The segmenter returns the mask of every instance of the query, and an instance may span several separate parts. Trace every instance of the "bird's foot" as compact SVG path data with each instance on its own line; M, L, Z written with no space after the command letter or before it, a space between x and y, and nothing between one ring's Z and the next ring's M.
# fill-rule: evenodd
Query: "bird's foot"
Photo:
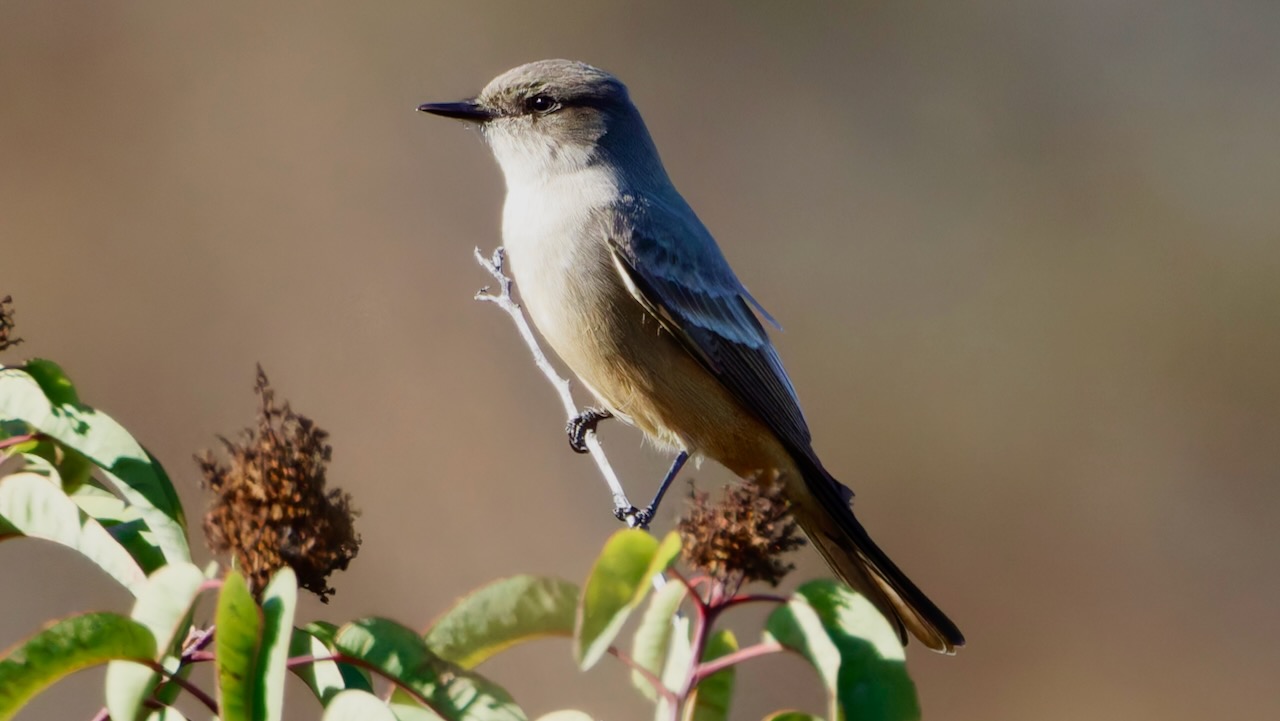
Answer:
M639 509L634 506L629 506L625 508L621 507L615 507L614 512L615 517L620 521L626 523L629 528L636 528L647 531L654 515L653 508Z
M568 421L566 431L571 449L577 453L584 454L589 452L585 442L586 433L595 431L600 421L611 418L612 414L607 410L589 407ZM625 513L625 509L615 509L615 515Z

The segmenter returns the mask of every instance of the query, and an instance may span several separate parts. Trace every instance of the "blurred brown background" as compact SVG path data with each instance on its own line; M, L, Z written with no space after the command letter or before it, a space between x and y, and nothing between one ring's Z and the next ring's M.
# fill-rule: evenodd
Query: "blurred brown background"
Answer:
M486 278L469 253L497 245L503 181L474 132L412 111L419 102L467 97L507 67L546 56L580 58L616 72L630 85L674 177L754 293L787 327L778 339L828 465L858 490L861 515L878 540L963 627L971 642L955 659L908 651L928 719L1279 718L1280 289L1280 3L1135 2L919 4L611 3L73 2L6 0L0 6L0 294L13 293L25 344L7 356L46 355L64 364L88 402L120 418L170 469L194 519L204 506L190 454L251 422L253 365L261 360L281 394L333 433L333 480L355 496L365 545L329 608L308 600L302 613L339 621L375 612L421 627L460 593L503 574L538 571L580 581L615 521L591 463L567 450L558 405L504 316L469 299ZM57 614L129 607L125 593L68 553L30 541L0 544L0 648ZM565 641L540 641L486 667L534 714L572 705L620 721L648 716L616 663L577 675ZM818 685L798 662L785 658L744 667L734 719L754 719L782 705L820 710ZM604 435L635 497L645 497L666 462L617 425ZM99 676L87 672L28 710L23 719L88 719L100 704ZM807 550L792 582L826 572ZM295 686L294 719L319 715ZM709 465L694 474L705 488L727 479Z

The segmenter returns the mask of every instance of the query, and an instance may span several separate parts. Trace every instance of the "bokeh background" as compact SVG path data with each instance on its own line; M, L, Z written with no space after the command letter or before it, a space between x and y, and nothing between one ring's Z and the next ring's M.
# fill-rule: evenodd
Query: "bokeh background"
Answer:
M191 454L252 422L254 363L261 360L282 396L333 433L332 481L355 495L365 545L328 608L308 600L302 613L337 620L378 613L421 627L458 595L496 576L533 571L579 580L615 523L592 463L567 451L558 404L503 315L470 299L485 278L470 250L497 246L503 181L475 132L412 111L419 102L467 97L508 66L545 57L583 58L627 81L676 180L754 293L787 327L777 338L828 466L858 490L860 513L879 541L962 626L971 642L955 659L908 650L928 719L1280 718L1280 127L1280 4L1273 2L698 3L0 2L0 294L13 294L24 344L7 356L46 355L64 364L88 402L118 417L168 466L194 519L204 504ZM25 637L47 618L84 609L128 609L125 593L62 550L27 541L0 544L0 648ZM615 663L578 675L563 640L523 647L485 668L534 714L571 705L617 721L645 719L648 710ZM819 687L799 661L776 659L743 667L734 719L754 719L780 706L820 709ZM606 428L605 443L636 497L645 497L666 464L626 428ZM30 708L21 719L86 719L98 709L100 676L86 672ZM792 583L826 572L807 550ZM710 464L693 474L708 489L728 479ZM319 714L294 687L294 719Z

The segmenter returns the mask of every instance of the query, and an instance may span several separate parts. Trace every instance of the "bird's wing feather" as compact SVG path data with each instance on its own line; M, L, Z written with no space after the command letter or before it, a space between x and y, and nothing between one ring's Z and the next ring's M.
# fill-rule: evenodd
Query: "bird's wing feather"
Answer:
M740 283L703 226L687 208L672 208L641 199L624 198L625 208L610 210L606 230L617 268L634 297L722 383L785 442L798 452L809 453L810 435L793 388L777 354L748 303L759 306ZM672 232L696 233L705 237L674 238Z

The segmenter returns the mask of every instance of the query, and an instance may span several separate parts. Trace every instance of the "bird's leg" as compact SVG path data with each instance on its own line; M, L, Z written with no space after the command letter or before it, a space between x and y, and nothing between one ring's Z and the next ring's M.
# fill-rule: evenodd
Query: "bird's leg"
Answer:
M594 432L599 422L612 417L612 413L604 409L588 407L568 421L566 431L571 449L577 453L586 454L589 450L585 442L586 432Z
M665 494L678 474L689 458L688 452L683 450L675 457L672 464L649 505L645 509L636 511L633 515L634 521L633 526L638 528L647 529L657 510Z
M566 431L571 449L578 453L585 454L592 453L592 447L587 444L588 433L593 433L600 421L613 417L611 412L604 409L588 407L571 418L566 425ZM641 512L629 501L620 483L605 460L598 441L592 436L596 453L592 454L598 464L603 464L602 469L612 494L614 502L613 514L618 520L626 522L629 527L638 527L637 518Z

